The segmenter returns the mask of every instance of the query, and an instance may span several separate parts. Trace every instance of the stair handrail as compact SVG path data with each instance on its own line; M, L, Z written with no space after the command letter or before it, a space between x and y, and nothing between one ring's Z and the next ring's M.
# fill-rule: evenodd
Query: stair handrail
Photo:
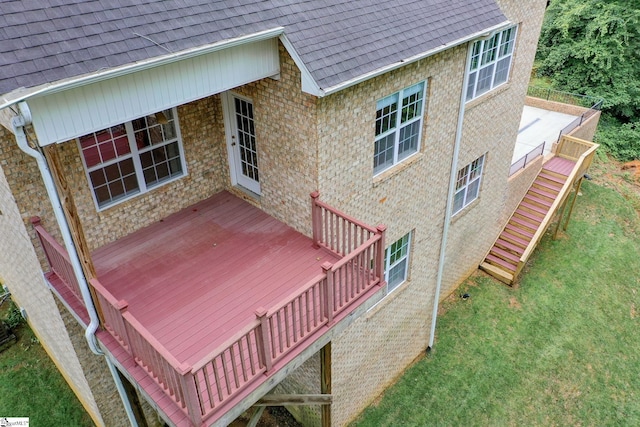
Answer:
M550 224L551 220L559 206L564 202L570 193L570 190L579 175L581 177L587 167L589 166L595 151L599 146L599 144L589 143L593 145L585 151L578 159L573 169L567 178L557 197L552 204L549 210L521 256L513 276L514 283L519 275L529 257ZM571 140L578 139L568 136L563 137ZM589 142L580 140L581 143Z

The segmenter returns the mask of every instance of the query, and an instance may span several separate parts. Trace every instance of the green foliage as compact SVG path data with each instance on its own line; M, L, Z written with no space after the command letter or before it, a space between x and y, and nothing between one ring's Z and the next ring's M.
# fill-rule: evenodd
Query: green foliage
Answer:
M24 319L21 314L19 308L11 301L4 320L7 326L12 330L16 328L24 323Z
M603 114L596 140L616 158L623 161L640 158L640 0L553 0L547 10L539 42L536 63L536 71L540 77L549 79L554 87L560 90L604 98Z
M538 73L553 78L554 86L562 90L605 98L605 110L621 120L640 118L640 2L625 0L553 0L547 10L539 43L537 59Z
M436 343L432 354L413 365L377 403L367 409L353 426L509 426L640 425L640 328L640 219L632 204L616 191L590 182L584 182L565 236L554 241L545 236L518 287L510 288L484 276L469 279L458 291L472 295L468 300L457 299L443 303L445 314L439 316Z
M626 123L621 123L613 117L603 115L601 119L596 137L596 142L600 144L612 155L617 159L623 161L629 161L635 159L640 159L640 120Z

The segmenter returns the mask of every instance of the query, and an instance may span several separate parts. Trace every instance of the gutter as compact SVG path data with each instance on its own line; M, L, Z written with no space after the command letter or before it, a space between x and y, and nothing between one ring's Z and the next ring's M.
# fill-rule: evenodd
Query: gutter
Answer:
M0 101L0 110L33 97L60 92L61 91L78 87L125 75L195 57L243 44L274 38L284 33L284 27L277 27L267 30L190 49L157 57L127 65L77 77L38 87L24 93L14 92L15 98L7 100L7 96L13 93L5 94Z
M60 228L64 243L69 255L74 274L78 280L83 300L90 318L90 322L85 331L85 337L92 352L97 355L105 355L98 346L95 333L99 325L99 319L90 293L88 284L84 275L78 255L72 239L70 230L63 211L61 202L46 160L41 152L29 146L24 129L25 126L31 123L32 119L27 103L23 102L18 104L19 114L11 119L11 125L18 145L21 150L36 160L41 175L55 215L56 220Z

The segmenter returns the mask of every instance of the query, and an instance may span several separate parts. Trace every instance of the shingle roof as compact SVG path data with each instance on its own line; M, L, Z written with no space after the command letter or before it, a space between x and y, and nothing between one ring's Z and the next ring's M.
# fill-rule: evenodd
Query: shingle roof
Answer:
M0 7L0 95L22 87L32 87L164 55L282 26L286 35L315 80L321 88L330 87L507 21L494 0L208 0L8 0L2 0Z

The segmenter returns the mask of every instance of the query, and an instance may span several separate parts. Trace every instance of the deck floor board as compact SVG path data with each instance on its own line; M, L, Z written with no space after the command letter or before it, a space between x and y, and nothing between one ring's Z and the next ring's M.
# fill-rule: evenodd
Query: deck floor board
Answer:
M227 192L222 192L94 251L93 258L99 280L117 299L128 301L130 313L181 362L194 363L255 319L255 310L259 307L269 308L302 286L322 272L321 266L325 261L334 262L339 258L325 250L313 247L312 240L257 208Z

